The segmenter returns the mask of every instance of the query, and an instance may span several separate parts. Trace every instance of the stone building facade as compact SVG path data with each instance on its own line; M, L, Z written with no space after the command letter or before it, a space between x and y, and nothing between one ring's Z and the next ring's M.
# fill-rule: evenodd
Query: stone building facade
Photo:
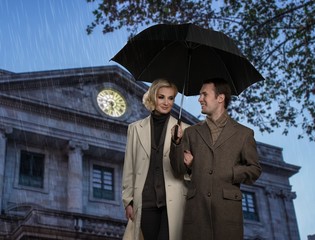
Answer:
M22 73L13 73L1 69L0 73L0 239L121 239L124 231L125 223L124 211L121 200L121 183L126 135L128 124L149 114L142 104L142 97L148 86L141 82L135 82L129 74L117 66L98 67ZM293 202L295 197L288 179L299 171L299 167L284 162L281 148L258 142L258 149L263 170L261 177L254 186L242 186L243 194L243 209L245 221L245 239L292 240L300 240ZM184 110L182 116L183 121L193 124L199 120ZM179 109L177 105L171 114L178 115Z

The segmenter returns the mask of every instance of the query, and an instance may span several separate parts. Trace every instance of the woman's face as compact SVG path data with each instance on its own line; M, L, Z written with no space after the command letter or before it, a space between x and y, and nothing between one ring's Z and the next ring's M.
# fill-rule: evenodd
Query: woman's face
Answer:
M162 114L168 114L171 110L174 104L175 98L175 90L171 87L162 87L160 88L159 88L156 95L155 108L155 113L159 115Z

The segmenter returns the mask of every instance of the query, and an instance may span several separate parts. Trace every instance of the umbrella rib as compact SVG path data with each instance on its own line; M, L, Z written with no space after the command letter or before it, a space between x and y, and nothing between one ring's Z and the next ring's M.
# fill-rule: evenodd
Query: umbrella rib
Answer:
M220 56L217 52L213 50L214 53L217 57L221 61L224 68L225 68L226 72L230 78L229 80L230 84L233 88L233 91L234 89L236 95L238 95L238 92L235 85L233 81L233 79L228 70L224 62L224 60L223 62Z
M147 65L147 67L142 70L138 77L139 81L142 75L146 70L146 68L149 68L152 63L157 58L169 47L173 44L174 44L179 40L174 40L168 44L162 48L162 49L158 51L158 53L154 55L154 56L149 62ZM189 50L189 49L193 50L199 47L201 45L199 44L198 44L194 46L192 45L194 44L187 44L189 43L193 43L189 41L183 41L184 44L187 49Z
M162 52L170 46L176 42L177 41L173 41L171 42L165 46L160 50L159 50L157 54L156 53L152 59L151 59L147 65L148 66L142 70L138 77L139 80L140 78L144 72L145 72L146 68L149 68L152 63Z
M192 52L192 48L188 48L188 53L187 66L187 70L185 79L183 87L182 92L181 102L179 115L178 119L180 120L181 119L183 104L184 97L185 93L186 83L188 84L190 71L191 62Z
M193 50L199 47L200 45L201 47L201 44L192 42L190 41L184 41L185 43L186 48L189 49Z

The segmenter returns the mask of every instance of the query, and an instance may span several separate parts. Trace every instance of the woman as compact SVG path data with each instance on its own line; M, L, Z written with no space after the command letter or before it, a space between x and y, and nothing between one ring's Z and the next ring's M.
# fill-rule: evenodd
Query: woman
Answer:
M172 83L164 79L160 79L153 82L148 91L144 94L143 101L144 105L151 113L148 117L130 124L128 128L127 141L122 183L123 187L122 196L128 223L125 233L124 239L129 239L136 240L140 239L151 240L181 240L182 224L186 191L183 180L183 176L174 176L170 163L169 156L169 152L171 140L171 128L177 124L177 120L170 115L177 93L177 87ZM181 128L185 128L189 125L183 123Z

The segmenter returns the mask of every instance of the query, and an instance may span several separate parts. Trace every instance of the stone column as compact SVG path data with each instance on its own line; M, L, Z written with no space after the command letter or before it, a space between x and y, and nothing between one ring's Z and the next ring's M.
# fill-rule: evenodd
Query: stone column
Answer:
M83 158L82 160L83 152L81 151L89 149L87 144L86 144L70 140L68 146L68 171L67 194L67 207L68 211L82 213L83 209Z
M5 169L6 151L6 147L7 141L6 134L12 133L12 128L10 127L6 127L0 126L0 211L2 211L3 205L3 201L4 201L3 197L4 187L4 175Z
M278 215L280 210L278 209L279 207L277 204L276 195L276 191L272 188L274 187L267 186L265 189L265 193L267 197L268 210L270 222L270 229L272 237L272 238L269 239L276 239L275 237L275 233L276 231L275 226L280 226L278 221L279 217Z
M287 232L286 239L289 240L300 240L298 228L294 207L293 201L296 197L295 193L288 189L284 190L282 189L278 192L278 196L282 201L283 206L285 213L285 219L282 220L285 221L286 231Z
M281 239L290 240L294 239L299 240L298 230L293 226L297 226L296 220L294 222L295 216L294 208L293 203L293 199L297 196L287 189L283 189L279 187L266 187L265 192L268 198L269 210L270 219L272 228L272 239Z

